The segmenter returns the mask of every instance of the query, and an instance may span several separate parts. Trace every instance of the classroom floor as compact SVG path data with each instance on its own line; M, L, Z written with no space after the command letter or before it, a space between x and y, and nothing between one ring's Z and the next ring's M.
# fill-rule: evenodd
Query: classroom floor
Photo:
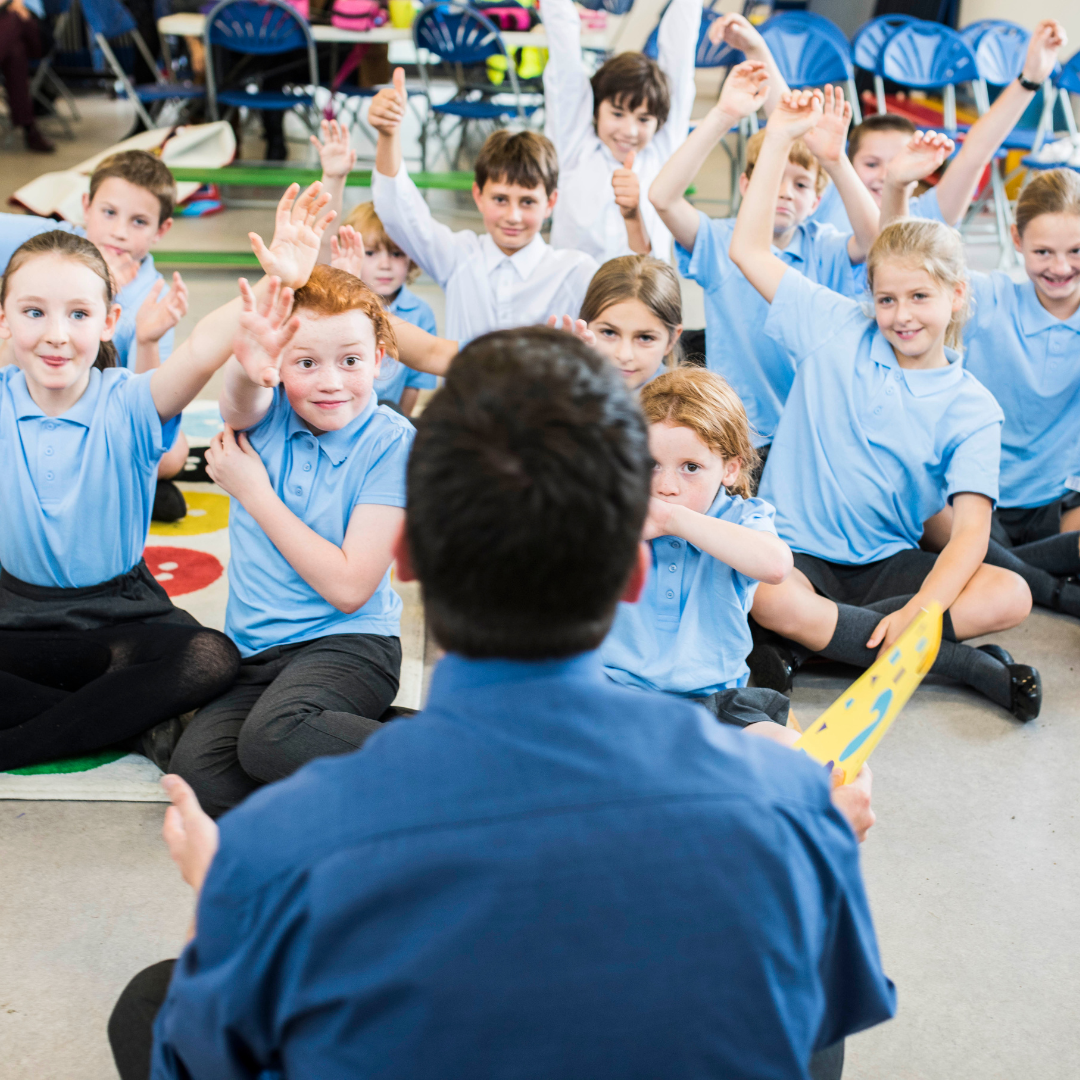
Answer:
M1080 622L1037 612L1020 628L993 638L1042 672L1045 690L1042 717L1025 727L971 692L947 685L925 685L874 755L876 825L863 849L863 866L886 969L898 986L899 1012L894 1021L850 1039L844 1080L1072 1080L1080 1071L1080 1037L1074 1015L1080 995L1080 934L1075 913L1080 881L1075 763L1080 759L1080 697L1076 694ZM0 802L0 1075L5 1080L108 1080L116 1077L104 1031L109 1012L124 983L142 967L179 952L191 914L191 899L159 838L163 806L131 803ZM124 136L131 123L126 105L87 98L79 140L51 158L32 156L0 141L0 195L4 197L41 171L69 166ZM232 210L207 220L178 222L167 243L172 248L201 244L236 251L249 228L269 229L268 210ZM804 724L834 700L855 674L824 666L798 677L792 705ZM216 304L234 275L189 271L193 320ZM697 185L702 196L722 197L725 185L719 153ZM687 289L687 325L700 325L700 295ZM462 227L470 223L467 205L443 206ZM982 247L971 252L976 265L992 266L994 253ZM421 283L420 289L442 315L437 290Z

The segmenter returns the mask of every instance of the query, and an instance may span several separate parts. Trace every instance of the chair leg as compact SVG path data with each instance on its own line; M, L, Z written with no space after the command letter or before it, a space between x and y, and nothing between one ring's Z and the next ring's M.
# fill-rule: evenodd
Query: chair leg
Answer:
M1016 254L1012 241L1009 216L1009 206L1001 170L997 161L993 159L990 164L992 189L998 239L1000 250L999 268L1008 269L1016 264Z
M47 77L56 90L64 99L68 105L74 122L81 122L81 115L79 112L76 101L70 90L60 77L50 67L47 73Z
M131 83L103 34L97 33L95 38L105 57L118 81L120 81L127 95L133 103L137 115L148 130L152 130L154 125L153 120L141 101L139 100Z
M883 76L875 75L874 80L875 94L878 114L885 114L887 110L886 105Z

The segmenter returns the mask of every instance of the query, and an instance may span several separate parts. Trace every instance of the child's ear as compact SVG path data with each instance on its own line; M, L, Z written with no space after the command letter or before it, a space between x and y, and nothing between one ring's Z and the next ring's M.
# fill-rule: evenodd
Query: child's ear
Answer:
M121 315L121 307L117 304L112 304L106 318L105 327L101 335L101 341L107 341L112 340L116 327L118 321Z
M960 281L954 288L951 309L954 313L961 310L965 301L967 289L966 283Z
M84 192L81 198L81 203L85 220L89 210L91 200L88 192Z
M635 562L621 596L619 600L629 603L636 603L640 600L649 572L651 561L651 553L650 546L643 540L638 546Z
M749 183L749 178L745 172L740 174L738 183L740 195L745 196Z
M721 484L724 488L730 488L737 480L743 469L743 462L742 458L736 456L729 459L725 462L724 471L722 475Z
M478 210L481 209L482 188L474 181L472 188L472 196L476 205Z
M556 204L558 196L558 189L552 192L548 198L545 211L545 218L550 217Z
M9 339L12 335L2 308L0 308L0 339Z
M1022 252L1022 242L1020 233L1016 225L1012 224L1010 227L1011 236L1015 248L1018 252Z
M153 243L156 243L162 239L172 227L174 218L170 217L164 220L160 225L154 238Z
M417 581L418 579L412 564L404 525L398 534L393 546L393 552L396 563L396 577L403 582Z

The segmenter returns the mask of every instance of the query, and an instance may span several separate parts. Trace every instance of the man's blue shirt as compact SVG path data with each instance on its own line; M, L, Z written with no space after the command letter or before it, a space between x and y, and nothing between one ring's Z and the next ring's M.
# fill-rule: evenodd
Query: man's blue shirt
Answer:
M288 779L258 791L221 821L221 844L201 893L195 937L180 958L155 1027L152 1077L227 1080L270 1074L336 1080L360 1077L570 1079L707 1077L805 1080L810 1052L891 1016L896 993L881 969L852 831L831 802L826 772L800 753L720 726L701 708L668 696L617 687L606 678L596 653L551 662L473 661L450 655L438 665L424 712L386 725L357 753L314 761Z

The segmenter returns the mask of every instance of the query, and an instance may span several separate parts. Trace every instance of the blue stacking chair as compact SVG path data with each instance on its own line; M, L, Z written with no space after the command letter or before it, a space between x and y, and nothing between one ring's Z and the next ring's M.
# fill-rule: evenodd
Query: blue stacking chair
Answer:
M162 73L159 65L137 28L134 18L120 0L78 0L88 28L117 80L133 103L138 117L148 129L156 125L149 108L167 101L197 99L205 96L205 90L191 84L172 83ZM134 87L111 47L110 41L129 35L156 77L155 83Z
M792 89L821 86L827 83L845 84L853 112L853 123L861 123L861 113L854 81L854 71L849 43L839 29L827 19L808 12L788 11L773 16L762 25L760 30L785 80Z
M1080 137L1069 97L1070 93L1080 94L1080 52L1077 52L1053 74L1049 85L1043 87L1044 105L1031 155L1023 159L1022 164L1029 169L1043 170L1061 167L1080 168ZM1060 101L1067 139L1066 153L1055 153L1050 158L1039 154L1048 138L1052 140L1056 134L1055 107Z
M886 107L884 81L878 71L881 53L889 39L899 30L908 24L917 21L915 17L902 14L891 14L872 19L858 31L851 42L853 65L873 74L877 112L882 115L887 111Z
M74 139L75 135L68 120L58 109L55 100L45 93L44 86L46 81L58 97L62 97L68 106L73 121L80 122L81 118L75 99L70 90L56 72L52 65L59 50L59 43L65 32L72 0L47 0L44 6L46 14L54 19L52 49L39 60L30 60L31 77L30 88L31 96L47 113L58 121L66 138Z
M455 0L441 0L423 7L413 22L413 35L427 108L427 113L421 135L422 154L425 160L429 121L434 118L435 130L451 169L456 169L467 135L468 125L473 122L489 122L497 125L516 120L522 126L541 106L524 102L514 62L505 45L499 28L483 14ZM493 56L503 56L510 88L492 85L487 77L486 61ZM432 101L431 90L433 80L448 81L456 88L450 100L437 104ZM451 156L442 124L445 117L456 117L459 136L457 150Z
M281 0L221 0L207 16L204 31L206 55L206 89L212 120L219 120L219 106L283 112L295 111L313 133L320 126L313 94L319 83L316 49L308 24L293 7ZM215 47L247 56L267 57L302 50L307 54L308 70L305 88L299 93L260 90L249 92L246 84L252 82L258 85L262 73L255 71L249 75L229 76L242 84L219 87L214 52Z

